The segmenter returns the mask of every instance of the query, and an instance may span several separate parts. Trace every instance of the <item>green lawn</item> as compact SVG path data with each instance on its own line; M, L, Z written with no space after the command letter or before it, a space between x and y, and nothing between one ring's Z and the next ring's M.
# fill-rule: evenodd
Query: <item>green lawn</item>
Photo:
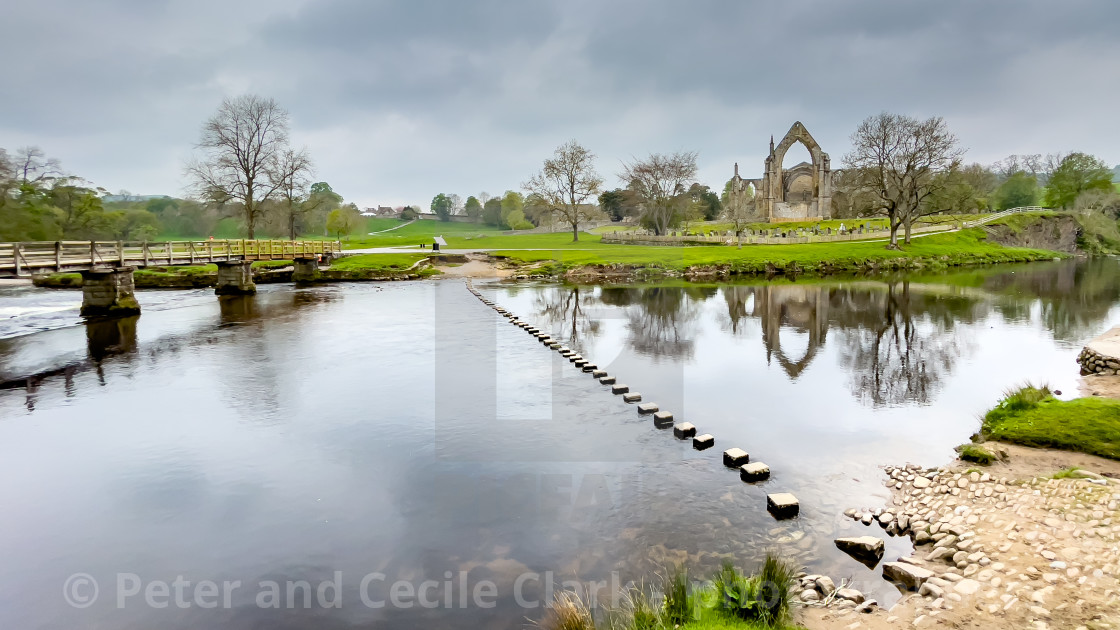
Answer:
M408 269L418 261L429 256L425 254L417 254L404 253L400 254L362 254L342 257L332 262L330 268L334 270L401 270Z
M376 229L371 229L367 231L379 231L399 225L404 226L392 231L373 235L353 235L343 240L343 247L347 249L355 249L377 247L417 246L421 244L431 244L434 236L441 235L448 239L455 238L466 239L487 235L499 235L502 231L495 227L481 224L419 220L407 225L398 219L370 219Z
M1028 387L1008 395L984 417L981 434L988 439L1035 447L1052 448L1082 452L1120 461L1120 400L1093 397L1062 401L1051 396L1048 389Z
M973 229L952 233L916 238L901 251L887 250L882 241L780 245L746 245L741 248L720 245L689 247L672 247L617 245L605 245L601 243L581 243L581 249L573 249L572 245L556 246L552 251L525 251L503 250L491 253L524 262L555 261L566 267L590 265L627 264L678 270L701 265L730 265L735 272L748 273L790 269L818 269L833 270L856 269L872 264L907 266L916 260L946 265L1013 262L1054 258L1058 254L1046 251L1004 247L986 241L983 230ZM560 235L530 235L520 238L516 247L527 247L527 237L551 237Z

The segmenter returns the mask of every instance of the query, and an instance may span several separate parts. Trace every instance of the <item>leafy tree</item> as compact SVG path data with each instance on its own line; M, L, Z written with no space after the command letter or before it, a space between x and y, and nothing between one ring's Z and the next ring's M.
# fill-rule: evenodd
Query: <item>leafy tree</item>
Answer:
M958 168L963 151L941 117L935 117L922 121L906 116L884 112L864 120L851 137L853 149L844 159L847 168L853 171L857 188L875 193L877 210L887 215L890 227L889 249L898 249L897 232L900 227L905 227L905 242L909 243L912 223L919 217L937 210L928 200L951 180L937 175Z
M512 230L529 229L534 226L525 219L524 210L524 198L519 192L513 191L507 191L500 201L501 211L501 224Z
M357 208L354 204L347 204L347 205L331 211L328 216L327 223L327 230L338 239L347 236L355 231L361 223L361 215Z
M1076 152L1066 156L1052 173L1045 194L1047 206L1069 208L1083 192L1091 190L1112 190L1112 173L1102 160L1084 153Z
M502 226L502 206L501 199L497 198L489 198L484 203L482 217L483 223L494 226Z
M430 207L432 212L438 216L439 220L445 222L450 221L450 217L452 213L453 205L452 199L444 193L440 193L433 198Z
M116 235L122 240L138 240L145 241L154 239L160 234L161 224L156 215L143 208L132 208L113 213Z
M464 207L464 212L472 221L477 222L481 219L483 209L482 205L475 196L469 196L466 201Z
M588 201L597 195L603 181L594 168L594 155L573 139L557 148L552 158L545 160L542 170L521 187L537 196L572 229L573 242L578 241L580 224L594 217L595 209Z
M622 189L607 190L599 195L598 200L601 209L609 215L612 221L618 222L624 219L623 210L624 195Z
M697 183L693 183L689 190L692 202L706 221L712 221L719 217L723 209L723 205L719 195L711 191L708 186Z
M1036 176L1023 171L1017 171L1009 176L1000 186L996 193L997 209L1002 210L1019 207L1033 206L1038 203L1040 190Z
M406 207L402 209L400 215L400 219L410 221L418 219L419 214L414 208L410 207Z
M202 157L187 163L186 172L196 192L205 198L219 204L233 202L241 205L248 237L255 238L255 227L261 211L261 204L277 195L284 184L284 178L276 176L279 162L288 150L289 130L289 114L272 99L267 99L254 95L245 95L234 98L226 98L212 117L205 122L198 147L203 153Z
M642 223L658 235L665 234L671 226L678 224L685 209L685 194L697 175L696 152L680 152L672 154L652 154L646 159L624 164L620 179L629 183L629 187L642 202Z

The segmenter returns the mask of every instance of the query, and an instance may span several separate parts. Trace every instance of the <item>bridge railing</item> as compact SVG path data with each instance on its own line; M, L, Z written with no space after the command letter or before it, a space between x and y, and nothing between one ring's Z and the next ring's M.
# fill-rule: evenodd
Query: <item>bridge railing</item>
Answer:
M341 242L315 240L301 241L246 239L149 242L123 241L69 241L0 243L0 276L26 277L36 273L73 271L98 266L124 266L189 265L238 260L283 260L341 252Z

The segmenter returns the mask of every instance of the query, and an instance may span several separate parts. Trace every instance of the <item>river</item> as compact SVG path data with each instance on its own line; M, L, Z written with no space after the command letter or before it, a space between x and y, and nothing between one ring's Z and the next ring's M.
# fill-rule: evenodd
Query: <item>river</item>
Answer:
M645 397L716 437L716 448L698 453L476 300L459 280L293 287L269 284L255 298L216 298L208 291L141 292L142 317L81 325L78 292L0 287L0 503L0 627L11 628L521 628L552 582L646 579L664 565L685 560L702 574L727 557L748 568L768 549L780 549L812 571L845 578L886 604L898 597L892 586L833 547L834 537L866 532L840 514L848 507L877 507L887 499L881 466L911 462L933 466L948 461L1003 390L1028 381L1049 383L1067 398L1077 395L1076 355L1086 340L1120 322L1120 264L1107 259L856 279L603 287L531 283L475 282L489 298L559 337ZM735 445L772 467L770 482L748 486L720 462L720 452ZM765 494L792 491L802 502L799 518L777 522L765 511ZM909 553L909 540L891 538L886 559ZM482 582L497 590L475 598Z

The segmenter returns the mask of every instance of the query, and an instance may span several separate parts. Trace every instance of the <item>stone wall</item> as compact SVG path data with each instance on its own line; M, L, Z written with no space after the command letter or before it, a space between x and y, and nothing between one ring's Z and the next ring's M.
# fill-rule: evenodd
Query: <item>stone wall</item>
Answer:
M1085 346L1078 357L1078 362L1081 367L1082 374L1109 374L1111 375L1120 374L1120 358L1104 355L1087 346Z

